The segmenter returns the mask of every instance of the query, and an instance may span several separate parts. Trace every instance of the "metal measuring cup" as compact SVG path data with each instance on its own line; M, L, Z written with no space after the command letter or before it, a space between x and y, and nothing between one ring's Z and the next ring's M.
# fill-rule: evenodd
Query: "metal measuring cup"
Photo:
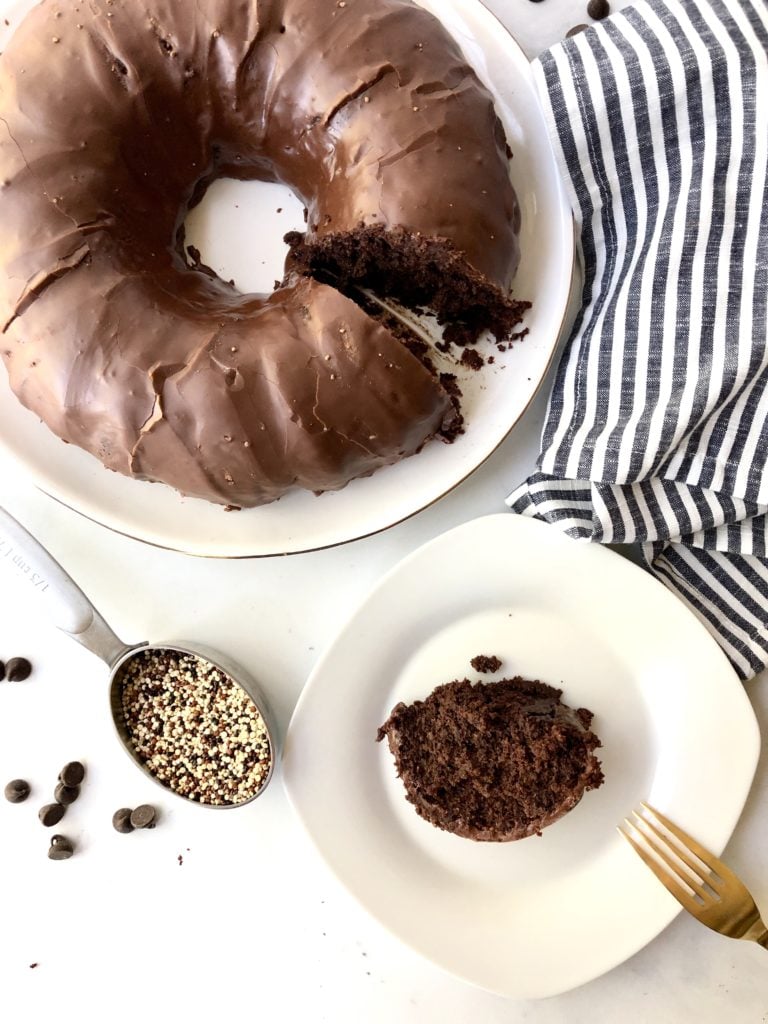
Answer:
M123 670L134 657L149 651L171 651L202 659L211 664L247 693L260 713L265 724L270 752L269 768L258 792L240 803L218 805L201 803L197 805L217 809L230 809L250 803L263 793L272 777L277 757L276 743L277 731L269 704L255 680L236 662L204 646L182 642L126 644L116 635L90 601L61 566L39 542L6 511L0 507L0 558L19 572L45 601L55 626L105 662L110 670L109 694L112 720L118 737L124 749L144 774L164 790L190 803L196 803L162 783L151 773L133 748L123 714L121 695L121 677Z

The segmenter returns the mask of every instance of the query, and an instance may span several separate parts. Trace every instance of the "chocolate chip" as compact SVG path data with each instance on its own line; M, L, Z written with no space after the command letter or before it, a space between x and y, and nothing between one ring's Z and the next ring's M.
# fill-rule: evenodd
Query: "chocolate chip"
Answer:
M590 17L595 20L602 20L610 14L610 5L608 0L589 0L587 7L587 12Z
M130 816L130 822L133 827L138 829L149 828L154 828L156 824L156 810L150 805L141 805L133 810Z
M59 773L59 781L68 787L78 787L85 777L85 767L79 762L69 762Z
M128 808L121 808L115 812L112 818L112 824L115 830L122 834L126 834L130 833L135 829L131 821L132 809Z
M56 786L54 793L55 800L59 803L65 806L69 806L77 800L80 792L79 786L67 786L60 782Z
M30 794L31 789L29 783L21 779L11 780L5 787L4 792L5 798L10 802L16 804L24 802Z
M588 28L589 26L582 24L578 24L569 29L566 33L566 39L574 36Z
M56 861L70 859L73 855L74 851L74 847L71 841L63 836L57 835L52 839L48 854L49 859Z
M6 678L11 682L18 682L25 681L30 675L32 671L32 664L25 658L21 657L11 659L5 667Z
M43 806L38 813L39 819L45 827L52 827L58 824L64 816L65 812L65 807L57 802Z

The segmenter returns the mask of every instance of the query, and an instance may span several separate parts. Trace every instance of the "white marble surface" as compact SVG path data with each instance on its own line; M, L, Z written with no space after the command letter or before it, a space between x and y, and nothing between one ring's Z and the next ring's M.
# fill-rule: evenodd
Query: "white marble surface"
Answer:
M28 684L0 685L0 782L21 774L37 789L29 803L14 807L0 800L0 1015L11 1024L60 1022L263 1021L406 1024L643 1022L765 1022L768 1018L768 961L764 950L723 939L682 915L655 941L623 966L576 991L540 1003L505 1001L453 980L403 947L362 912L322 866L296 824L277 781L254 806L231 815L203 810L164 797L135 771L110 732L103 667L92 656L46 626L33 596L20 589L14 576L0 569L0 658L26 653L36 661L36 675ZM533 467L543 409L541 397L499 451L472 478L434 507L382 535L333 550L284 559L236 562L201 561L143 546L85 521L35 490L15 467L0 463L0 501L52 549L125 639L194 637L233 654L250 667L270 693L283 726L320 651L379 575L435 534L478 515L499 511L509 490ZM743 817L725 855L768 912L768 778L764 757ZM79 842L79 856L62 865L46 861L46 835L34 817L62 763L77 756L88 762L89 776L81 798L61 825ZM515 28L530 55L584 16L581 1L490 0L489 6ZM147 799L160 805L164 819L154 832L119 837L109 826L113 809ZM748 687L762 729L768 724L768 692L763 678Z

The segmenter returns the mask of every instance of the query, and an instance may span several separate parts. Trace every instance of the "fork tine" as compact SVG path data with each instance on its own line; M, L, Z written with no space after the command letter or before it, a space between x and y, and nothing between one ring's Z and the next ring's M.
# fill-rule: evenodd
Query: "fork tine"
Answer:
M712 872L712 874L726 882L741 885L739 877L721 861L698 843L689 835L654 808L642 801L641 806L653 816Z
M684 887L677 875L664 869L648 852L646 848L635 839L631 832L617 825L618 831L630 844L645 863L679 903L690 913L695 915L700 912L701 906ZM629 829L636 829L632 822L625 818L625 823Z
M685 850L669 840L651 821L641 815L637 811L633 811L633 815L644 826L639 830L657 853L666 863L670 863L676 870L677 874L704 900L711 900L712 896L704 886L709 885L716 893L718 881L705 864L705 871ZM684 867L673 863L670 859L670 852ZM684 868L688 869L687 873Z

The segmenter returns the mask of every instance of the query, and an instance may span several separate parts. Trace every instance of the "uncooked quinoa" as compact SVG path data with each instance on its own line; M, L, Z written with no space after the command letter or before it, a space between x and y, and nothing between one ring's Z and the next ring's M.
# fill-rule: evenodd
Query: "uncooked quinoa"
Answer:
M139 653L127 662L120 676L122 712L129 739L138 757L156 779L178 794L200 803L219 806L239 804L256 795L265 783L270 771L272 754L267 728L262 715L247 693L218 668L201 658L172 650L151 650Z

